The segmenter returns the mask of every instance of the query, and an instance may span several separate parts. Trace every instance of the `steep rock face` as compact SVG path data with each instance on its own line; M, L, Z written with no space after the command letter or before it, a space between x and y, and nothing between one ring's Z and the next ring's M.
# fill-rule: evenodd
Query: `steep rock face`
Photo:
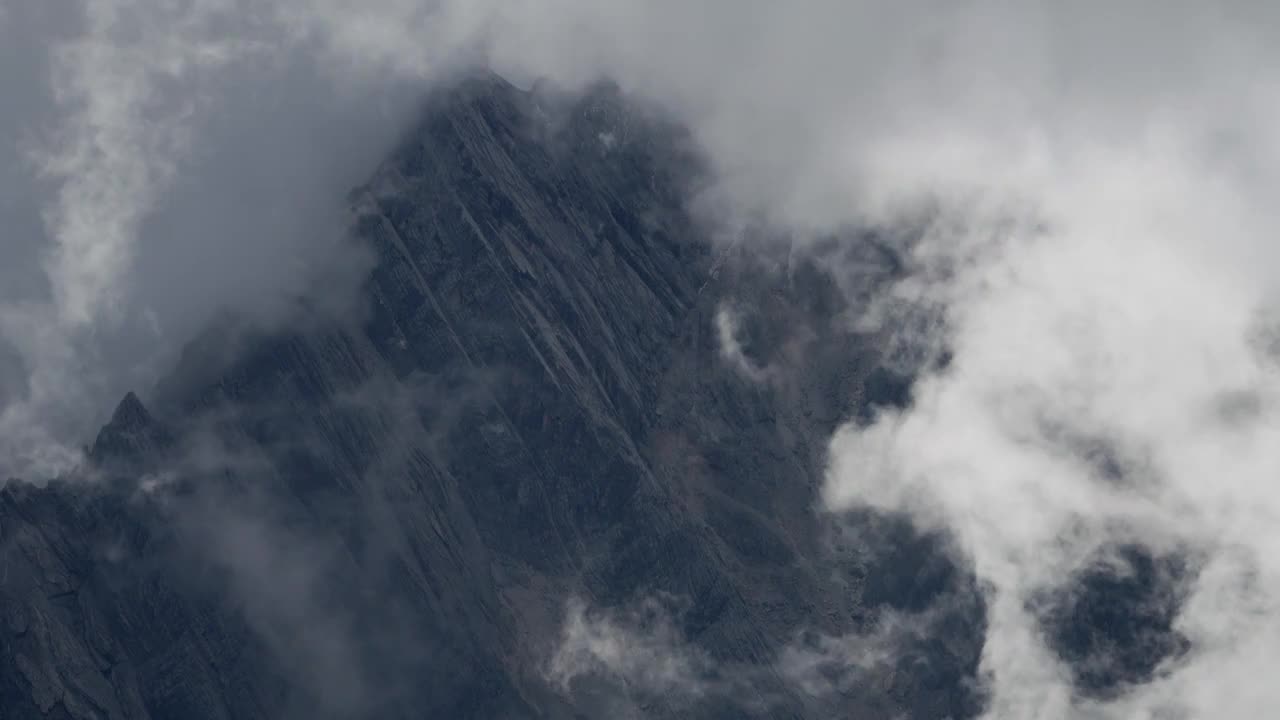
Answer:
M971 580L947 556L944 539L921 536L894 519L862 517L852 541L844 523L815 512L827 437L839 422L877 403L904 403L909 383L879 368L873 341L845 330L848 293L838 291L818 258L764 257L710 243L686 209L698 168L680 132L628 105L608 87L571 101L520 91L493 77L465 82L437 100L407 144L352 196L357 234L375 256L358 318L313 317L295 331L263 334L228 326L208 333L155 394L154 416L131 394L91 449L99 480L40 489L13 483L0 492L1 699L5 717L120 718L758 716L960 717L977 709L970 683L982 641L982 606ZM567 674L553 667L568 603L621 609L656 598L673 607L674 635L661 650L684 674L661 682L602 660ZM827 656L834 643L873 635L877 616L891 610L947 627L941 640L925 630L895 649L895 661L850 674ZM874 286L895 270L869 239L864 282ZM725 357L725 339L742 342L743 358ZM812 664L820 678L794 676Z

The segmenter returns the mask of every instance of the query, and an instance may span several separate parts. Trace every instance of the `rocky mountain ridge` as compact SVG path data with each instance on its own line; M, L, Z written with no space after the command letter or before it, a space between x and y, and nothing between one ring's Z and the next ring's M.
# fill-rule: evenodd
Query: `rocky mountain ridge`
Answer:
M882 367L872 340L847 329L848 296L815 254L749 253L713 241L688 205L701 173L687 136L605 86L570 100L487 76L465 81L437 97L406 142L352 198L355 234L375 257L358 312L264 333L227 324L197 341L147 405L127 395L90 450L98 479L37 487L12 481L0 491L0 706L3 718L174 718L965 717L982 706L975 677L983 633L982 595L940 539L895 518L829 518L816 510L828 437L841 421L909 397L909 381ZM847 648L870 643L887 612L919 620L922 630L896 642L892 662L847 665ZM870 239L857 267L869 290L896 270ZM566 630L575 605L591 630L578 637ZM725 342L741 343L742 358L726 357Z

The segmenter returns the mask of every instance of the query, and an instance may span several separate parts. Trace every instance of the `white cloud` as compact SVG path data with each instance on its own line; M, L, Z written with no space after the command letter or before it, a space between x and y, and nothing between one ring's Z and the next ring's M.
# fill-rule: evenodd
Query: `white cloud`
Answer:
M954 530L981 577L995 586L984 665L994 675L992 717L1149 717L1164 711L1195 717L1265 716L1280 697L1257 682L1257 668L1275 665L1280 628L1278 545L1280 429L1274 403L1280 388L1272 359L1257 352L1258 328L1275 301L1273 233L1279 226L1266 196L1277 181L1274 136L1255 127L1247 128L1248 159L1219 150L1222 137L1273 113L1270 96L1249 98L1257 114L1242 119L1220 105L1208 114L1189 106L1172 115L1156 106L1120 143L1073 126L1050 146L1055 164L1025 176L1016 188L992 187L992 194L1025 197L1031 222L1005 229L983 222L933 238L927 248L961 269L948 283L930 289L947 302L954 360L944 373L921 380L911 410L882 417L869 428L846 427L834 438L827 501L835 508L865 505L912 512L920 521ZM1057 585L1104 544L1134 540L1165 549L1182 544L1204 558L1177 627L1194 643L1190 656L1167 677L1111 703L1073 700L1064 668L1052 657L1026 604L1035 592ZM1111 446L1122 477L1091 458L1090 443Z
M655 695L671 695L687 701L708 693L714 681L708 675L714 664L701 650L687 643L673 623L665 607L655 599L649 599L626 611L614 612L590 608L576 597L567 603L562 635L548 669L550 678L567 691L576 678L594 674L601 674L621 679L640 692Z
M722 358L734 369L753 382L765 382L771 373L769 367L760 367L746 354L739 338L741 330L738 312L732 307L723 303L718 309L715 318L717 337Z
M56 40L48 58L53 103L64 109L63 120L44 138L31 142L32 127L19 139L42 184L56 188L42 211L50 244L42 261L52 297L47 301L29 298L0 307L0 333L21 355L27 370L24 401L8 402L0 413L4 471L33 471L45 477L67 470L79 460L75 445L58 436L58 426L83 409L78 397L95 393L94 347L89 337L96 321L117 322L121 289L130 265L141 223L173 176L189 143L190 120L202 98L202 76L241 52L238 38L210 39L209 26L233 8L217 3L157 7L143 13L125 3L102 0L85 4L82 36ZM5 245L22 243L26 239L14 238Z
M649 597L618 609L593 607L576 597L567 602L560 637L547 668L547 676L567 694L574 695L579 681L585 678L606 678L616 683L608 705L612 711L632 712L658 698L676 708L691 708L701 699L715 698L755 710L794 704L791 690L816 698L835 698L891 668L903 649L927 631L934 619L930 613L916 615L884 611L866 632L835 636L803 631L778 650L770 666L719 661L682 634L672 613L674 598Z
M885 611L879 615L874 626L866 632L838 636L820 635L795 641L781 649L775 664L780 676L805 694L820 697L849 692L859 684L868 682L879 671L892 667L907 646L929 630L934 619L929 612L917 615Z
M244 53L240 38L214 36L209 25L227 19L219 16L235 10L234 4L209 2L155 7L143 12L130 11L131 4L101 0L86 4L86 34L54 50L53 83L57 103L71 109L63 126L57 129L46 145L34 152L42 174L58 184L57 199L47 213L50 235L57 245L48 263L60 323L88 324L96 314L110 311L143 217L152 209L161 190L171 181L189 145L190 119L203 99L198 88L204 75ZM164 89L174 85L185 86L181 95Z
M81 3L15 5L0 30L0 44L5 45L6 109L0 116L0 158L7 164L0 178L4 286L0 300L0 475L42 480L68 471L80 461L79 449L126 389L146 390L177 351L216 312L230 306L264 320L275 318L337 252L354 274L363 264L341 245L344 193L367 177L413 114L421 88L408 92L402 75L371 75L361 85L347 81L356 61L317 52L307 34L286 25L275 7L245 0L193 0L140 3L87 0Z

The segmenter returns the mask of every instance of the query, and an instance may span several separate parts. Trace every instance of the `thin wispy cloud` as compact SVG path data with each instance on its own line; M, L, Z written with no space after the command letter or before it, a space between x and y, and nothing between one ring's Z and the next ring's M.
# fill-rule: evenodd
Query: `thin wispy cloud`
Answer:
M715 316L715 323L721 356L731 367L753 382L763 382L767 380L770 372L768 367L761 367L747 354L739 337L742 330L739 314L735 308L722 304Z
M901 673L901 659L912 651L932 631L942 608L915 613L883 609L865 629L838 636L803 629L771 651L772 657L746 662L719 661L680 630L680 598L651 595L617 608L598 607L573 596L565 605L560 635L544 671L559 691L582 702L602 703L611 710L645 716L638 709L658 703L680 714L708 707L737 708L738 712L768 712L782 708L796 708L799 699L832 712L859 707L853 696L873 697L886 678Z
M265 324L276 321L323 276L326 302L355 285L367 263L344 238L345 192L365 179L409 124L426 88L415 77L377 70L374 61L331 55L273 6L235 0L146 3L91 0L75 4L14 4L0 29L14 82L0 130L7 166L2 180L6 287L0 297L0 400L0 474L44 481L80 464L80 448L126 389L148 390L183 345L217 314L230 309ZM361 82L351 81L361 68L370 69Z
M562 635L548 666L549 677L565 691L569 691L573 682L581 677L601 674L622 679L638 693L682 699L686 703L717 689L717 681L712 675L715 664L705 652L687 642L676 627L667 607L657 599L649 598L632 607L618 611L590 607L575 597L566 604Z

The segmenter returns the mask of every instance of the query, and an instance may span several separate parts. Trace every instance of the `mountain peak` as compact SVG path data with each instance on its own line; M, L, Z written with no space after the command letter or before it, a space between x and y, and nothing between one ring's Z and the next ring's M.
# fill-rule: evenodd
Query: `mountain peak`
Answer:
M150 424L152 419L150 414L137 396L133 391L129 391L117 406L112 415L110 425L125 427L138 427Z
M156 421L135 393L130 390L116 407L108 424L101 429L90 452L90 457L95 464L99 465L111 460L125 460L139 455L148 450L166 447L172 442L168 431Z

